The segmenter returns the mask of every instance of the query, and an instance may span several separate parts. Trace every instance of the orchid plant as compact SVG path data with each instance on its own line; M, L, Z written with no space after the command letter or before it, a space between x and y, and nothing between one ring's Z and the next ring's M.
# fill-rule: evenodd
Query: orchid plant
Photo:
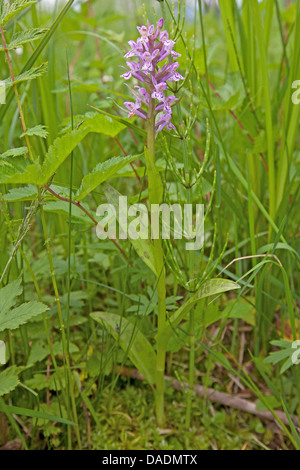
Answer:
M148 174L149 204L153 207L157 207L161 202L163 194L163 187L160 175L155 165L155 136L165 128L169 131L177 129L171 121L172 115L172 108L178 99L173 95L167 95L168 82L177 82L184 79L178 71L179 63L176 59L181 55L174 51L175 42L169 38L169 33L163 29L164 21L162 17L158 22L156 28L148 23L137 28L141 36L136 41L130 40L129 44L131 48L125 55L126 59L136 58L137 61L127 60L128 69L122 76L126 81L133 78L145 86L135 85L134 89L130 88L136 102L125 102L124 104L129 111L129 118L135 115L147 121L148 132L145 152ZM158 335L166 328L166 297L164 255L161 238L153 240L157 279L158 307ZM164 419L164 379L166 352L166 344L160 340L157 344L156 382L156 412L158 424L162 426Z
M131 49L125 55L126 59L136 58L135 62L127 60L127 70L121 75L126 81L133 78L138 82L133 88L129 87L135 99L135 103L126 101L124 105L128 110L130 119L134 116L141 118L146 122L147 132L147 140L144 151L147 169L149 201L151 208L151 217L159 218L159 207L162 202L164 190L162 180L156 165L156 136L164 130L176 132L176 128L172 120L172 109L177 103L180 117L180 109L178 99L172 94L168 94L168 83L177 82L185 79L178 71L180 54L174 51L175 43L169 36L168 32L163 29L164 22L161 18L157 24L156 29L148 23L137 28L141 36L135 41L128 41ZM118 339L122 347L127 351L130 358L152 387L155 394L157 424L163 426L165 419L164 410L165 376L166 353L169 341L177 327L185 320L195 306L201 299L230 290L240 288L236 283L222 279L206 279L206 272L198 274L204 280L173 314L167 317L166 308L165 260L162 241L159 237L153 237L151 248L153 260L150 267L156 276L156 288L158 301L158 315L156 341L155 349L148 340L138 328L119 315L100 312L91 313L92 318L98 322L104 323L114 337ZM190 385L193 389L194 379L194 334L191 326ZM189 400L187 410L187 423L190 423L191 400ZM209 132L204 161L206 163L209 152ZM191 313L191 325L193 321Z

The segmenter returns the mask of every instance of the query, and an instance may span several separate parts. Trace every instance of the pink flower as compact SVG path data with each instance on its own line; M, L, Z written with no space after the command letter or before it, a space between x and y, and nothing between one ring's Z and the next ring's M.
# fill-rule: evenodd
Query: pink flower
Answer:
M167 81L176 82L184 79L177 71L179 64L176 60L181 55L173 50L175 43L169 36L167 30L162 30L164 23L162 17L157 24L155 32L154 27L148 21L147 25L138 26L137 28L141 36L136 41L128 41L131 50L125 54L125 58L137 57L137 61L130 61L126 62L128 69L122 76L126 81L133 77L143 83L146 83L146 87L135 86L137 92L132 89L130 90L136 99L136 103L128 102L123 103L129 111L129 118L136 115L148 120L148 113L142 109L142 104L148 108L152 100L160 102L155 106L155 115L160 113L155 126L156 132L159 132L165 128L169 130L176 129L171 122L172 112L172 105L177 99L173 96L165 96L168 88Z

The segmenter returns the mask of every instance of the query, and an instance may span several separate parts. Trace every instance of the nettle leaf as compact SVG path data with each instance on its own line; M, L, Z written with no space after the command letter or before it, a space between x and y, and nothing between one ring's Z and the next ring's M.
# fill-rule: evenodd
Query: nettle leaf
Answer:
M44 63L39 66L35 67L34 67L16 77L15 76L14 84L17 84L26 81L32 80L42 75L47 71L47 69L48 64ZM5 85L8 87L12 86L13 82L11 78L7 78L9 79L4 80Z
M22 304L9 312L5 315L1 312L0 315L0 331L7 329L15 329L24 324L28 322L30 319L47 311L48 307L44 304L40 302L35 301L31 301Z
M39 184L42 179L41 172L41 167L39 163L31 163L27 158L21 157L8 157L4 160L0 159L1 170L0 175L0 183L23 184Z
M155 266L155 262L153 242L149 239L139 239L135 240L130 238L128 239L136 251L138 255L151 270L155 275L157 275ZM113 205L115 209L116 216L120 224L119 215L119 197L122 196L120 193L107 183L104 183L102 187L108 203ZM125 227L123 227L121 222L121 227L125 232Z
M30 29L14 34L11 40L7 45L7 49L9 50L13 50L25 44L26 43L34 41L39 39L47 30L48 29L44 29L35 28L31 29ZM0 51L5 49L4 48L2 44L0 47Z
M36 0L35 1L31 0L15 0L11 2L5 2L2 0L0 6L0 25L3 26L6 24L18 14L26 8L31 5L35 4Z
M211 296L223 293L229 291L239 289L240 287L238 284L230 280L222 279L212 279L205 282L199 290L185 301L185 302L170 318L169 324L166 327L157 337L157 342L160 342L162 344L167 345L170 338L173 332L179 325L187 316L191 309L202 299Z
M25 158L14 158L4 160L0 159L1 170L0 179L0 183L45 185L48 181L74 149L85 137L88 134L93 132L100 133L113 137L126 127L119 123L115 122L109 117L93 113L88 113L83 123L78 129L70 130L64 135L55 140L53 144L49 148L42 166L38 163L31 163ZM41 126L35 126L37 127L27 131L28 136L28 132L32 131L37 135L42 136Z
M27 129L26 133L24 133L19 137L21 138L25 136L25 135L30 136L37 136L43 138L47 138L48 134L48 131L46 130L46 126L38 125L32 128L28 129Z
M9 190L8 193L3 196L3 199L8 202L14 202L29 201L37 198L37 189L36 187L32 185L28 185L28 186L21 187L17 187Z
M104 312L95 312L90 315L94 320L101 324L103 324L114 338L118 342L135 366L142 374L151 386L156 382L156 371L155 367L156 361L156 356L153 348L150 343L137 327L124 318L116 314Z
M117 172L124 167L129 163L135 160L138 156L125 156L120 157L114 157L110 159L100 163L93 169L91 173L87 174L83 179L80 187L77 193L76 198L78 201L82 200L85 196L91 192L102 183L113 176Z
M49 149L42 167L42 171L43 175L41 184L46 184L51 177L81 141L91 132L103 134L112 137L114 137L125 128L122 124L115 122L109 117L94 113L88 113L79 128L67 131L63 136L56 139Z
M19 382L19 380L16 371L16 367L14 366L9 368L8 368L2 372L0 372L0 397L6 394L11 392L18 386Z
M16 301L16 297L21 295L23 291L21 284L21 280L15 280L10 283L5 287L0 290L0 310L1 314L6 312L13 307Z
M0 158L15 157L21 156L25 155L28 151L27 147L18 147L20 148L15 148L7 150L7 151L0 155Z
M15 329L24 324L32 318L48 310L48 307L43 303L35 301L26 302L19 306L12 309L13 306L17 301L16 297L22 294L23 289L21 285L21 279L19 279L10 283L0 290L0 332L6 329Z

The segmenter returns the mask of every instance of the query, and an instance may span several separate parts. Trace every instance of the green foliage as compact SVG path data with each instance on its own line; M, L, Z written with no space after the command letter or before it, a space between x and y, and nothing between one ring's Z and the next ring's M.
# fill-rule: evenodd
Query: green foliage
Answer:
M0 397L11 392L18 386L19 382L19 381L15 366L8 368L1 372L0 370Z
M20 138L24 137L25 135L30 136L37 136L45 139L48 135L48 133L45 126L38 125L26 130L26 133L21 134Z
M46 312L48 309L47 305L40 302L32 301L24 303L17 307L12 308L16 302L16 297L21 295L23 290L20 279L12 282L0 290L0 332L7 329L13 330L26 323L32 318Z
M44 74L47 70L48 63L44 63L36 67L33 67L25 72L15 77L14 76L14 80L11 78L7 78L4 82L7 87L11 87L13 83L16 85L22 82L27 82L25 81L33 80L39 77Z
M14 34L11 39L9 43L8 45L7 43L7 50L14 50L22 46L27 43L40 39L42 35L44 35L47 30L45 29L34 28L26 30ZM0 45L0 52L4 50L4 49L3 45Z
M282 374L288 370L295 365L292 359L295 352L295 348L293 346L293 342L282 339L278 340L270 342L274 346L280 348L279 351L271 352L264 362L267 364L277 364L285 360L285 361L280 370L280 374Z
M91 314L92 318L106 327L128 356L136 367L140 371L151 386L156 382L155 367L155 354L151 345L142 333L134 325L124 318L118 315L106 312L95 312Z
M1 2L0 9L0 26L4 26L12 19L18 14L28 7L36 3L36 0L33 1L29 0L14 0L10 2L5 1Z
M101 162L93 169L91 173L87 174L83 179L80 187L76 195L76 199L80 201L85 198L88 194L98 187L102 183L113 176L120 170L133 161L139 157L137 156L123 156L121 157L113 157L105 162Z
M78 129L68 131L65 135L57 139L49 149L46 156L41 169L41 184L45 184L50 179L53 174L82 140L91 132L103 134L112 137L114 137L125 128L123 125L114 123L110 118L93 113L88 113L85 117L82 123Z

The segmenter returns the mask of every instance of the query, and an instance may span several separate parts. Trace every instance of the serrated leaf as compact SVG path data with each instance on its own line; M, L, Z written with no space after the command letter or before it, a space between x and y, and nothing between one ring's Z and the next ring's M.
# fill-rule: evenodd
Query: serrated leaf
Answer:
M12 86L13 83L16 84L26 81L32 80L42 75L47 71L47 69L48 64L44 63L39 66L35 67L34 67L16 77L15 78L14 83L11 78L4 80L5 85L8 87Z
M13 281L0 290L0 332L6 329L15 329L19 326L25 323L33 317L45 312L48 308L45 304L34 301L24 303L18 307L11 309L16 304L17 300L16 298L21 295L23 289L21 285L21 279Z
M75 198L80 201L88 194L92 191L102 183L113 176L117 172L124 167L129 163L139 157L137 156L123 156L121 157L114 157L110 159L100 163L93 169L91 173L87 174L83 179L80 187Z
M7 151L0 155L0 158L15 157L21 156L25 155L28 151L27 147L18 147L20 148L15 148L7 150Z
M5 2L2 0L0 6L0 25L3 26L6 24L18 14L26 8L31 5L35 4L37 0L15 0L11 2Z
M26 43L34 41L39 39L47 30L48 29L44 29L35 28L31 29L30 29L14 34L11 40L7 45L7 49L9 50L13 50L25 44ZM0 51L4 49L3 45L0 45Z
M7 313L14 305L16 301L16 297L21 295L23 290L22 286L21 285L21 279L10 282L7 286L3 287L5 288L0 289L0 315L3 315Z
M78 129L70 130L64 135L56 139L49 149L42 167L42 172L43 174L41 184L46 184L51 177L75 148L89 133L93 132L103 134L114 138L119 132L125 128L123 125L115 122L110 118L96 113L88 113L86 116L84 121Z
M22 187L17 187L9 190L8 193L3 196L3 199L8 202L25 201L29 201L37 198L37 188L32 185L33 186L30 185Z
M1 164L0 183L23 184L39 184L42 179L41 174L41 166L37 163L30 163L27 158L21 157L11 157L4 160L0 159L0 164L4 163L4 167Z
M47 305L40 302L34 301L29 301L31 302L24 303L18 307L17 307L5 314L0 313L0 332L6 329L15 329L24 324L28 322L30 319L47 311L48 309Z
M43 138L47 138L48 134L48 131L46 130L46 126L38 125L32 128L28 129L27 129L26 133L24 133L19 137L21 138L25 136L25 135L30 136L37 136Z
M137 327L124 318L116 314L105 312L93 312L91 316L94 320L106 327L114 338L118 342L126 354L127 352L130 359L138 370L140 371L151 386L156 382L156 372L155 368L156 360L156 356L153 348L147 339Z
M11 392L18 386L19 382L19 380L16 371L16 367L14 366L7 369L2 372L0 372L0 397L6 394Z

